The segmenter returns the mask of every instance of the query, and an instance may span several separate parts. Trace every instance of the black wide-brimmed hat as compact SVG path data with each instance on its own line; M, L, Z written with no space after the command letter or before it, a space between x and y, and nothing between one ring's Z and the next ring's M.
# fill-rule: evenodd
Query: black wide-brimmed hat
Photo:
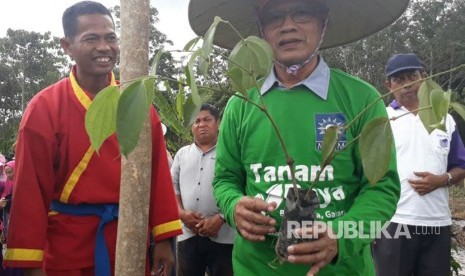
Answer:
M330 48L346 44L361 39L377 32L388 26L401 16L408 6L409 0L326 0L325 3L329 10L330 21L321 48ZM259 36L259 30L257 26L259 4L268 1L248 0L190 0L188 11L188 15L191 27L197 35L203 36L213 22L214 17L218 16L228 21L245 37L252 35ZM214 41L215 45L226 48L232 49L239 40L239 36L228 26L224 24L220 24L216 32Z

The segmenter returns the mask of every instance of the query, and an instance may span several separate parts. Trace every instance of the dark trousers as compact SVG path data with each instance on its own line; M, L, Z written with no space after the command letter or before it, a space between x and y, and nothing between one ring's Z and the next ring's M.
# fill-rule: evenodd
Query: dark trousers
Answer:
M178 268L178 276L204 276L207 268L210 276L224 276L233 275L232 264L232 254L233 244L224 244L211 241L208 237L195 236L186 240L178 242L177 254Z
M372 245L372 252L378 276L409 276L413 275L418 276L446 276L450 275L451 239L450 226L438 227L433 227L405 225L394 223L390 223L386 230L390 237L383 236L379 239L375 240ZM401 235L396 237L396 233ZM404 235L408 232L409 235Z

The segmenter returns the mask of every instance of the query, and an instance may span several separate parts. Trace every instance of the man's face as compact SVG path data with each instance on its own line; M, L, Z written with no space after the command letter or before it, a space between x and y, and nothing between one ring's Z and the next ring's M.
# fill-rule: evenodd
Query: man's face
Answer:
M77 26L76 35L71 39L62 39L61 43L66 52L76 62L80 76L96 77L106 75L113 70L119 53L119 48L117 38L112 20L109 16L100 14L80 15L77 20Z
M301 63L308 59L318 46L322 33L324 18L326 15L324 8L318 1L312 2L300 0L291 0L289 1L272 1L261 11L260 21L264 37L272 47L274 54L276 60L287 66Z
M394 75L390 77L386 84L387 88L391 91L394 91L393 94L395 98L402 106L409 107L416 107L419 102L418 95L417 95L421 82L415 82L424 76L417 70L411 70L409 71L403 71Z
M210 113L208 110L201 110L194 123L192 126L192 130L196 143L201 144L207 144L211 143L216 142L217 137L218 133L219 123Z

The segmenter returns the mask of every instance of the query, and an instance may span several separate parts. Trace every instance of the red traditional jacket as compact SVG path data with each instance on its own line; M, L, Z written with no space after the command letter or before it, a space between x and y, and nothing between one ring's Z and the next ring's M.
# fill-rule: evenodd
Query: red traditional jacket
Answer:
M94 249L96 233L100 218L96 216L73 216L49 211L51 200L74 204L84 203L95 204L119 203L121 168L121 159L116 134L106 140L97 154L91 146L85 127L85 114L92 101L92 96L81 88L74 77L75 67L69 77L62 80L38 93L30 102L21 121L16 149L15 187L8 234L8 248L5 258L4 265L12 267L43 267L50 269L75 269L94 266ZM151 108L150 113L152 121L152 176L149 225L156 241L176 236L182 233L172 182L169 170L161 124L155 109ZM105 225L104 233L111 259L114 264L116 242L117 220ZM111 85L117 85L111 73Z

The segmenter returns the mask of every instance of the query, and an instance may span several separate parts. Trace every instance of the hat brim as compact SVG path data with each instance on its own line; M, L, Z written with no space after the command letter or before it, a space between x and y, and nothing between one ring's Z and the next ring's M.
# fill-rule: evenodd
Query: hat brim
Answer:
M324 40L321 47L323 49L343 45L361 39L377 32L388 26L401 16L408 6L409 0L333 0L327 0L326 2L329 9L330 22L328 26ZM240 32L243 37L247 37L251 35L258 36L259 32L257 25L258 0L190 0L188 11L189 22L194 32L198 35L203 36L213 22L215 16L219 16L224 20L228 21ZM214 44L221 47L231 49L240 41L238 35L228 26L224 24L220 24L215 35Z

